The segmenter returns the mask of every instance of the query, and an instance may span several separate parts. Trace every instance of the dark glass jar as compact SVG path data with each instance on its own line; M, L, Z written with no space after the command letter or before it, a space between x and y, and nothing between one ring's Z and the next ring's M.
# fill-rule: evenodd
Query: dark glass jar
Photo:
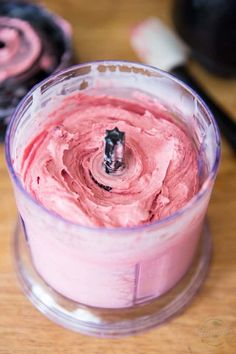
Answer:
M236 76L236 0L175 0L173 10L173 17L174 23L179 34L186 43L192 48L193 54L206 68L218 74L226 76Z

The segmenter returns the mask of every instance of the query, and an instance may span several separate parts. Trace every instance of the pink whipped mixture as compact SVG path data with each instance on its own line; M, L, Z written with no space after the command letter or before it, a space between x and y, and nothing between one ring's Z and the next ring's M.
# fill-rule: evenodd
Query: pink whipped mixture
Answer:
M41 44L40 39L37 34L31 26L25 21L18 19L14 18L0 17L0 41L2 45L0 52L0 82L10 77L16 76L22 73L34 65L40 54L41 50Z
M44 206L69 220L83 225L92 226L120 227L142 225L168 216L186 204L197 192L199 188L198 172L196 151L191 140L184 130L173 121L170 114L159 105L151 105L149 110L146 102L140 103L103 96L91 96L76 94L66 98L62 103L60 107L49 115L43 130L31 141L25 150L20 176L26 189ZM122 172L115 174L106 174L103 165L105 131L115 127L125 133L125 167Z

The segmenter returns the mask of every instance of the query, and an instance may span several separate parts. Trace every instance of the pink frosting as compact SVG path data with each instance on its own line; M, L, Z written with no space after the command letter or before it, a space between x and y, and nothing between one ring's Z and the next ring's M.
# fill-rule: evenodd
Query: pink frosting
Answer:
M184 213L168 222L134 230L107 230L114 227L140 225L164 218L183 206L199 189L197 154L189 134L177 121L178 114L171 113L171 108L166 108L157 101L138 92L132 92L132 100L120 99L108 96L96 96L96 91L90 90L91 96L80 94L73 94L65 98L52 95L55 108L50 114L42 104L42 110L38 109L38 102L41 103L41 95L36 92L31 108L32 116L28 123L18 129L17 146L14 157L14 166L28 192L47 208L68 219L83 225L109 227L101 231L96 228L81 228L69 223L60 222L42 211L22 193L16 189L17 204L24 226L32 259L38 274L55 290L66 297L83 304L105 308L121 308L143 303L164 294L180 280L189 268L196 250L209 197L210 191ZM105 131L117 127L126 134L125 155L125 169L114 175L107 175L104 171L103 160ZM33 137L25 148L28 136ZM112 188L104 191L101 185ZM125 91L118 92L125 98Z
M149 104L140 100L140 103L103 96L91 96L76 94L66 98L57 109L48 116L47 122L38 136L34 137L25 150L20 175L26 189L41 203L47 208L69 220L84 225L113 227L142 225L168 216L186 204L197 192L199 188L198 172L196 152L191 140L184 130L174 121L170 113L158 104ZM125 169L121 172L111 175L105 173L103 163L105 129L112 129L116 126L125 133ZM112 188L108 191L103 189L101 185ZM71 107L66 112L66 107Z
M31 26L25 21L18 19L14 18L0 17L0 40L3 46L0 50L0 82L6 79L20 74L29 69L33 65L40 55L41 49L41 44L40 39L37 34Z

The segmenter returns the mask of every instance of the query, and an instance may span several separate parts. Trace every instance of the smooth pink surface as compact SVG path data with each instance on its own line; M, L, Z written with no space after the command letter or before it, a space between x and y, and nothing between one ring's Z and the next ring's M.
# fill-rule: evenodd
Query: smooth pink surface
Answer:
M114 251L117 239L111 235L101 234L99 236L91 231L84 235L83 231L75 233L69 228L62 228L58 225L30 217L38 210L27 210L21 198L18 204L22 211L22 216L26 221L25 225L33 261L38 272L49 285L61 294L68 298L86 305L108 308L116 308L129 307L157 297L165 293L170 289L181 279L188 269L192 261L200 235L205 212L206 202L202 200L202 204L198 210L198 217L194 219L191 215L187 220L182 220L178 223L170 225L166 229L169 238L161 243L159 239L163 230L159 228L141 235L138 230L133 240L129 240L127 246L123 239L123 250ZM121 239L127 235L115 235L120 238L118 247L121 247ZM85 236L88 240L85 244L84 240Z
M69 220L82 225L114 227L142 225L168 216L180 208L196 194L199 187L196 151L191 140L183 130L173 122L173 118L164 111L158 105L147 108L144 101L140 104L105 96L95 97L78 94L65 99L59 108L48 117L46 126L42 130L26 147L20 175L25 187L40 203ZM103 166L104 144L105 129L112 129L116 126L126 134L125 141L125 169L117 174L106 174ZM111 191L104 190L93 181L91 174L99 184L111 187ZM65 115L61 113L67 105L73 106L72 110Z

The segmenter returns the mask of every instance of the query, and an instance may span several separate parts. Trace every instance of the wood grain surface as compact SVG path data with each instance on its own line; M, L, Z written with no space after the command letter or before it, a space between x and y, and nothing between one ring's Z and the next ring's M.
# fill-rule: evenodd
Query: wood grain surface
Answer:
M167 353L190 354L230 354L236 353L236 158L223 140L223 147L221 165L211 201L208 214L214 240L214 254L208 277L198 295L182 315L162 326L142 334L121 339L97 339L68 331L51 322L34 308L21 292L15 275L11 250L11 239L15 221L16 211L11 186L4 159L4 147L0 146L0 354L146 354ZM80 62L98 59L116 59L137 60L129 44L128 31L133 24L151 15L156 15L171 26L171 1L167 0L47 0L43 1L49 8L65 18L72 24L74 35L74 43ZM189 67L202 83L232 116L236 117L236 82L214 77L192 62Z

